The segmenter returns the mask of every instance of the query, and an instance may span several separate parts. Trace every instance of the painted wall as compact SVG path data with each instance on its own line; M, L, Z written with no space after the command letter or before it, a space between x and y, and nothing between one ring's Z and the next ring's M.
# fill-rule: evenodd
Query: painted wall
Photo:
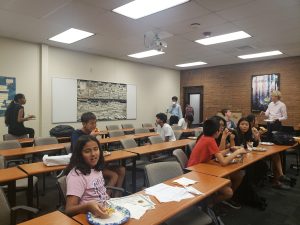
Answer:
M0 38L0 75L5 76L17 77L17 92L21 92L25 94L28 102L25 106L25 112L35 114L38 120L27 122L26 125L35 129L38 136L45 136L49 135L49 130L58 124L52 124L51 85L51 81L52 77L83 79L132 84L136 85L137 89L137 120L124 121L98 122L98 128L105 128L106 124L110 124L133 123L135 127L140 127L143 122L151 122L154 124L156 112L165 112L171 101L171 96L180 94L180 74L178 71L156 67L94 55L57 48L44 45L33 44L2 38ZM1 134L7 133L3 118L0 118L0 124ZM71 125L78 129L81 125L81 123L72 123Z

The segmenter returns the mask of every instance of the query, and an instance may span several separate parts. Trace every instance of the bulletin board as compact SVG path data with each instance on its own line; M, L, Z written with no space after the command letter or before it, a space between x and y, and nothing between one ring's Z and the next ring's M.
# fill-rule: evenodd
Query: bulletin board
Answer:
M16 78L10 77L0 76L0 115L2 118L5 114L7 107L12 100L13 100L15 95L16 95Z

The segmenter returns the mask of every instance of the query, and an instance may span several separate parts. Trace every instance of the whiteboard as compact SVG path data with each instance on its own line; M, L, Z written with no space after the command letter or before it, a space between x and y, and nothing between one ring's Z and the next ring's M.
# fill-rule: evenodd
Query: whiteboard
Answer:
M134 85L127 85L127 119L136 119L136 86Z
M55 123L77 122L77 80L75 79L53 78L52 79L52 122Z
M77 79L59 78L52 78L52 123L58 123L77 122ZM127 84L127 89L127 119L136 119L137 110L136 109L136 86Z

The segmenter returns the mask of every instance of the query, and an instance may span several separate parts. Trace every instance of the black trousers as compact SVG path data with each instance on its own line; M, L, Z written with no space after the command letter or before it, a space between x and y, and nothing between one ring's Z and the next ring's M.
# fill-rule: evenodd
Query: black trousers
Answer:
M272 141L273 136L272 133L274 131L280 131L282 127L282 123L278 120L275 121L271 123L269 121L267 124L268 133L267 134L268 141Z
M8 132L11 134L17 136L21 136L27 134L29 135L29 138L34 138L35 131L33 130L35 129L25 127L24 128L16 130L12 130Z

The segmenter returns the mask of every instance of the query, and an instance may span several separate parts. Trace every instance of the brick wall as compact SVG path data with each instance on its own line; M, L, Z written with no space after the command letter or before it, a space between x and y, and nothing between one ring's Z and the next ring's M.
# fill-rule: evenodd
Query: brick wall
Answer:
M203 86L204 90L204 113L203 117L205 118L215 114L223 108L229 108L233 111L241 111L245 115L249 115L251 108L251 76L255 75L275 73L280 73L280 90L282 93L282 101L286 104L288 112L288 120L285 121L284 125L295 125L300 123L300 57L292 57L288 58L270 60L230 65L221 66L191 70L181 71L181 104L183 100L183 87L192 86ZM262 121L264 117L260 117L259 120Z

